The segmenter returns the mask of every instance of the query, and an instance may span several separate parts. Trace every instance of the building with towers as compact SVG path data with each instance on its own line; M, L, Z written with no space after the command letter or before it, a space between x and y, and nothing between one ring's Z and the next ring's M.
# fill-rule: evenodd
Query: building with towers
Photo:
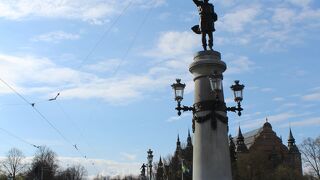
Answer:
M174 155L163 161L161 157L158 163L156 171L158 173L155 175L158 179L173 180L178 179L191 180L192 178L192 166L193 146L190 131L188 131L187 143L185 144L181 144L179 135L178 135L176 143L176 148L175 150Z
M279 167L285 167L299 176L302 176L302 170L301 155L298 148L295 143L295 140L291 128L290 129L287 146L282 143L282 138L277 136L276 132L274 132L270 123L269 123L267 119L262 127L252 131L246 133L242 133L240 126L238 130L238 134L235 138L230 137L230 152L232 161L233 173L234 179L244 179L238 176L244 176L247 178L252 178L256 173L263 174L273 174L277 171Z
M273 179L272 175L277 175L278 171L282 173L290 174L295 177L299 177L302 176L302 170L301 155L295 141L292 130L290 129L287 144L283 144L282 138L280 137L273 131L272 126L267 120L262 127L248 132L243 133L240 126L239 128L237 136L233 137L230 134L230 142L229 146L233 180L264 179L268 180ZM155 172L157 172L155 178L161 180L173 180L182 179L182 175L184 180L192 180L193 156L193 144L191 135L189 130L186 143L181 143L179 135L177 136L175 152L168 158L160 158Z

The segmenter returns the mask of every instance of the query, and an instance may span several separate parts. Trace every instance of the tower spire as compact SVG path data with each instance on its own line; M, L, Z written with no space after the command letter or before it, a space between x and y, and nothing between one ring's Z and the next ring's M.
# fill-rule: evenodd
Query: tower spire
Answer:
M179 133L177 137L176 148L176 152L180 152L181 148L181 144L179 136Z
M248 150L245 144L244 139L240 126L239 127L238 132L238 136L236 142L236 151L239 152L248 152Z
M240 127L239 125L238 131L238 135L237 139L244 140L244 138Z
M188 128L188 134L187 143L187 147L192 147L192 139L190 134L190 130Z
M158 162L158 167L156 177L156 179L163 180L164 180L164 169L162 159L160 155L159 164Z
M295 143L295 138L293 136L292 130L290 126L288 141L288 148L290 152L299 152L299 151Z
M161 155L159 161L158 166L161 166L162 168L163 164L162 160Z

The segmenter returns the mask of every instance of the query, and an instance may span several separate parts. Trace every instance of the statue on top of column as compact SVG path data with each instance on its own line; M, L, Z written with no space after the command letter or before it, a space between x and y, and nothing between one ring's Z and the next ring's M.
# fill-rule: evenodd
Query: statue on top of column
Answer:
M210 3L208 1L210 0L202 0L204 1L197 0L193 0L193 1L196 5L198 8L199 13L200 17L200 24L198 25L193 26L192 29L196 34L202 34L202 42L203 48L206 52L207 48L207 41L206 36L208 35L209 38L208 43L210 50L213 50L213 32L215 31L214 22L218 19L217 15L214 10L214 6Z

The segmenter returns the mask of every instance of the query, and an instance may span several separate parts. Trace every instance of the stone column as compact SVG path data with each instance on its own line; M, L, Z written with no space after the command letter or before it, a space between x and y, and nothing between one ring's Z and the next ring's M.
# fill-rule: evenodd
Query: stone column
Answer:
M219 115L211 118L201 123L195 122L194 142L193 153L193 180L232 180L230 156L228 141L228 126L226 122L226 112L223 110L225 106L224 100L223 89L218 94L219 102L221 102L216 109L219 109L215 112ZM226 69L226 64L221 59L220 53L216 51L200 51L194 56L194 61L190 66L190 71L194 77L195 86L194 103L211 102L216 99L216 95L211 91L208 76L214 73L222 76L222 74ZM196 113L196 117L203 117L209 114L211 111L205 108L204 110ZM212 122L212 118L217 122L216 123L213 129Z

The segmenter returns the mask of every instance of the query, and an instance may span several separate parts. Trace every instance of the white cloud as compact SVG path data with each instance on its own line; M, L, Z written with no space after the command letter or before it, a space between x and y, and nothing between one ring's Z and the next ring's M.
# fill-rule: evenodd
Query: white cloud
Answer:
M286 8L278 8L274 10L274 14L273 15L272 20L277 23L290 24L291 22L295 20L296 16L296 14L294 10Z
M258 6L253 6L249 7L238 7L236 10L224 15L217 23L218 29L220 29L220 28L225 31L233 32L238 33L236 32L241 32L245 29L245 25L246 26L252 22L260 12L260 7Z
M237 57L231 56L232 59L236 59L231 61L230 60L229 66L226 72L226 74L237 74L246 72L250 72L255 69L255 63L252 61L248 59L250 58L243 56Z
M305 7L309 6L309 4L313 1L311 0L286 0L289 2L293 4L301 7Z
M319 126L320 124L320 117L314 117L316 118L311 118L305 119L298 121L294 121L290 123L290 126L295 127L313 126ZM285 124L281 125L281 127L289 127L289 125L288 124Z
M119 60L113 59L99 62L95 64L88 65L83 68L86 72L65 67L61 67L49 59L30 56L16 56L0 54L0 67L1 77L14 87L15 89L24 94L37 92L41 95L55 94L59 90L61 93L61 98L78 98L82 99L95 98L103 99L108 102L115 104L129 103L147 96L150 92L161 91L166 88L173 82L175 77L184 77L189 74L186 70L192 61L192 49L195 43L195 36L190 33L184 32L166 32L160 36L155 48L147 55L157 58L162 61L160 64L153 64L146 72L138 74L129 72L113 77L108 76L100 77L95 73L100 72L105 72L109 70L119 63ZM0 86L0 93L9 93L8 89L4 86ZM192 76L188 76L190 79L184 79L185 82L192 82ZM186 89L186 93L193 91L191 86ZM162 55L166 55L165 54L172 57L163 59Z
M278 101L284 101L286 99L282 97L276 97L271 100L276 101L280 102Z
M139 74L128 72L112 77L105 76L101 77L96 72L106 72L112 69L120 61L116 59L112 59L85 66L83 71L57 65L51 59L28 56L16 56L0 54L0 76L21 93L37 93L38 96L48 96L55 94L59 91L61 92L61 98L72 98L87 99L91 98L102 99L109 103L118 104L129 103L147 97L151 93L160 92L167 88L173 82L175 78L182 78L188 85L185 92L189 93L193 91L193 85L192 77L187 70L189 65L193 60L193 54L195 46L200 43L200 39L190 32L185 32L169 31L161 34L154 48L149 51L146 55L157 60L150 63L151 67L144 72ZM236 73L248 72L252 69L253 63L246 57L241 57L229 63L231 64L229 72ZM7 88L0 86L0 93L10 93Z
M113 15L121 12L124 7L128 6L129 0L120 1L114 0L103 1L97 0L85 1L87 0L62 0L58 1L46 0L12 0L10 1L0 1L0 17L13 20L22 20L28 18L41 17L52 18L75 19L86 21L97 24L101 24L105 19ZM136 5L140 7L155 7L164 4L166 0L153 0L149 1L145 0L132 1L132 5Z
M261 91L264 92L271 92L276 91L272 88L262 88Z
M121 62L121 60L119 59L110 59L102 61L101 61L97 63L88 65L87 64L84 68L90 71L99 72L107 72L111 70L115 70L113 69L118 66ZM122 66L123 65L126 63L122 62Z
M294 46L305 43L304 39L308 36L316 36L318 30L320 26L320 9L315 6L311 6L313 0L287 0L283 2L273 3L267 3L268 5L259 1L241 1L233 0L226 4L229 12L230 12L219 18L216 29L221 33L220 37L216 39L217 44L224 45L233 45L235 46L240 45L244 46L251 44L258 48L263 52L286 51L290 46ZM254 4L248 6L247 3Z
M128 73L114 77L104 77L102 78L95 74L96 72L90 73L59 66L51 61L50 59L30 56L15 56L0 54L0 77L6 81L18 91L23 94L31 93L35 93L39 96L54 94L60 91L61 93L61 98L78 98L82 99L95 98L103 99L107 102L117 104L129 103L147 96L150 92L161 91L173 82L177 71L170 65L166 63L160 66L168 70L161 73L152 73L152 68L147 72L140 74ZM1 83L0 90L1 93L13 93ZM100 70L105 69L111 65L104 61L104 67ZM97 71L97 66L91 64L90 69L95 68ZM113 65L114 61L107 61Z
M84 166L88 171L89 179L91 179L98 174L105 176L109 176L113 177L118 175L122 176L130 174L137 175L139 174L141 163L133 162L127 163L129 162L118 162L109 160L99 159L88 159L73 157L59 157L60 164L65 167L68 163L71 167L71 165L75 164L80 164Z
M137 155L135 154L131 154L126 152L122 152L121 155L126 161L132 161L136 160Z
M166 121L170 123L173 122L178 121L183 119L188 118L192 116L192 114L187 112L185 112L181 114L181 116L176 115L168 118Z
M282 113L270 116L267 117L269 122L272 123L278 123L289 120L289 119L299 117L305 116L307 114L297 114L290 112L286 112ZM254 120L246 121L246 123L242 124L241 127L244 128L249 129L254 128L261 127L265 121L266 118L264 117L262 118L256 119Z
M65 83L80 82L80 81L93 78L93 75L88 74L79 72L69 68L60 67L55 64L50 60L46 58L37 58L30 56L15 56L0 54L0 67L1 77L5 80L12 84L16 87L18 87L17 84L23 85L24 84L31 84L44 83L50 85L57 85Z
M315 90L309 94L302 96L302 100L309 101L320 101L320 90Z
M223 5L224 6L230 6L234 4L235 3L234 0L225 0L221 1L217 1L217 3L219 3Z
M52 32L51 32L39 35L32 38L33 41L37 41L52 42L57 43L63 40L76 40L80 38L80 35L76 34L69 33L62 31L54 31Z
M182 32L174 31L168 31L170 32L165 32L161 34L156 46L156 48L145 54L151 56L164 58L173 57L178 57L187 54L192 54L196 44L199 44L200 42L199 38L191 32L187 31Z

